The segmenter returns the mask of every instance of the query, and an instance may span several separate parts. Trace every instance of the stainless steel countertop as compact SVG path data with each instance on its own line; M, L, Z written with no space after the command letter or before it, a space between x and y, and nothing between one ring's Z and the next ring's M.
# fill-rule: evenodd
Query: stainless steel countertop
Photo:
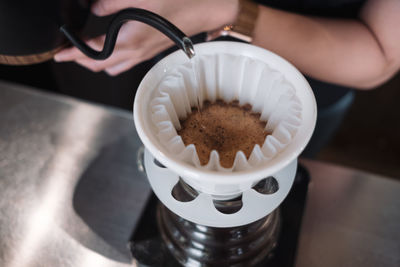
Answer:
M133 266L134 262L130 257L126 245L150 193L150 189L144 174L137 167L137 153L141 143L135 131L131 113L86 103L69 98L41 92L17 85L0 82L0 267L58 266L91 267ZM313 161L303 161L312 177L300 238L296 266L301 267L373 266L400 267L400 185L397 181L358 171Z

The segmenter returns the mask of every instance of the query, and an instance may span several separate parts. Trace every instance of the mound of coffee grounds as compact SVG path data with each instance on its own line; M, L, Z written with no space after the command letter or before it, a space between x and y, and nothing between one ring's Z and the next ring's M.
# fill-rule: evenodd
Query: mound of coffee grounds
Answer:
M196 108L192 108L192 113L185 119L180 121L181 129L177 132L182 138L185 145L194 144L202 166L208 163L210 154L212 150L217 150L220 156L220 162L221 166L228 168L232 167L237 152L242 150L248 159L255 145L258 144L262 146L266 138L269 133L265 131L266 122L260 120L260 113L255 113L251 112L251 104L240 106L238 101L227 103L221 100L217 100L214 104L206 100L200 112Z

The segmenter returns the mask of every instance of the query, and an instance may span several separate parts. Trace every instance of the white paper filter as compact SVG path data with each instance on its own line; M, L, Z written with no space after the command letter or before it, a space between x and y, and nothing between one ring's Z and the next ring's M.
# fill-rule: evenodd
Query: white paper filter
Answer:
M301 105L294 88L284 77L281 73L272 69L265 63L243 56L223 54L205 55L195 56L191 62L181 65L167 73L160 83L151 101L152 121L157 127L158 131L157 135L160 141L170 153L168 156L204 169L216 171L242 171L256 166L265 164L287 146L295 135L301 123ZM232 168L225 168L220 165L218 152L214 150L210 155L210 159L207 165L201 165L194 145L185 146L176 129L181 129L179 119L185 119L191 112L191 107L196 107L198 93L201 101L208 99L211 103L218 99L228 102L239 99L240 105L251 104L253 112L261 113L261 120L267 121L266 130L273 133L268 135L262 147L256 144L248 160L243 152L238 150ZM198 84L192 71L193 63L195 66Z

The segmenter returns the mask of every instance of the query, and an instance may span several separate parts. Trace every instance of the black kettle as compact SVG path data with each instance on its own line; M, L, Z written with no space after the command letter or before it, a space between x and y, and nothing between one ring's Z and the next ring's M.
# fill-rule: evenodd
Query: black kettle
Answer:
M0 64L17 65L33 64L45 61L52 58L54 54L64 47L69 41L78 48L86 55L94 59L106 59L113 51L119 30L123 23L129 20L137 20L152 26L165 34L171 39L191 58L194 54L193 45L189 38L174 25L162 17L154 13L142 9L134 8L125 9L115 14L109 25L106 35L104 46L102 51L96 51L87 46L78 36L86 22L90 11L90 0L0 0Z

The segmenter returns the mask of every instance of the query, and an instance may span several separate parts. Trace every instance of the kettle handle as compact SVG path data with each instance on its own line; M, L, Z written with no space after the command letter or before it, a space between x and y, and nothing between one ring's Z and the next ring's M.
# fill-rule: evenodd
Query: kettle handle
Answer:
M163 33L176 43L179 48L183 50L188 57L192 58L195 54L192 42L182 31L173 24L164 18L152 12L143 9L135 8L129 8L120 11L115 15L108 27L108 28L103 48L101 51L97 51L91 48L65 25L61 26L60 30L71 42L75 46L88 57L99 60L103 60L109 57L113 51L118 34L119 31L123 23L130 20L136 20L147 24L155 28Z

